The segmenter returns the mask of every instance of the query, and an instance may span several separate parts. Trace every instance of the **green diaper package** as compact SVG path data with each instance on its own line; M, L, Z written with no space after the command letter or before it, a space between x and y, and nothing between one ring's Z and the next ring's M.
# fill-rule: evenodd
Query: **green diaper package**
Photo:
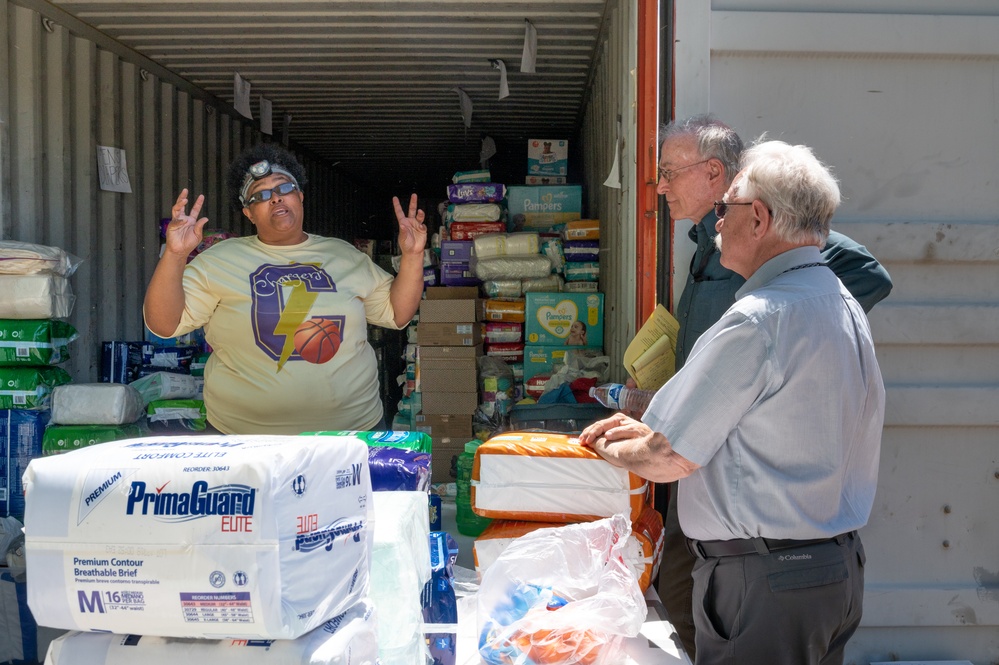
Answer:
M76 329L66 322L46 319L0 319L0 366L54 365L69 360L68 344L78 337Z

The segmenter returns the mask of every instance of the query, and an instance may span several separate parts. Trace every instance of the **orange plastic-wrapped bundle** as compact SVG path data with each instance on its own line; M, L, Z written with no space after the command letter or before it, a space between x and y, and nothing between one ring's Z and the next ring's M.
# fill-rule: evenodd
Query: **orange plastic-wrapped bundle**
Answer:
M525 299L504 299L494 298L486 300L485 307L485 317L487 321L493 321L517 323L525 323Z
M621 514L632 521L638 518L644 506L650 502L650 484L643 478L610 464L591 449L580 444L577 438L561 434L537 432L510 432L495 436L478 447L473 465L471 498L473 511L482 516L498 519L567 523L589 521Z

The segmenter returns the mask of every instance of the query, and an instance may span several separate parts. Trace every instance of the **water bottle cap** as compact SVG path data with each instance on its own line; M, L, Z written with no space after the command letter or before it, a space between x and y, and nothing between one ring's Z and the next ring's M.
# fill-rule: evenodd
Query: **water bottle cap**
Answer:
M596 395L596 387L592 385L589 389L589 396L591 397L595 397Z

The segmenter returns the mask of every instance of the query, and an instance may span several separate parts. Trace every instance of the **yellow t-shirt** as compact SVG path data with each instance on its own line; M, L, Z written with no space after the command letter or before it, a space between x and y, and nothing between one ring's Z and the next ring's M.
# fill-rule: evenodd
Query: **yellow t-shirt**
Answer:
M253 236L224 240L194 258L184 272L185 310L174 337L202 326L213 351L206 366L204 395L209 423L224 433L253 434L291 434L319 430L371 430L383 418L375 354L367 340L367 323L397 329L389 296L392 277L354 247L338 239L310 235L306 241L292 246L270 246ZM321 344L317 338L305 349L306 359L296 348L296 330L299 345L314 332L329 339ZM338 333L342 341L330 357Z

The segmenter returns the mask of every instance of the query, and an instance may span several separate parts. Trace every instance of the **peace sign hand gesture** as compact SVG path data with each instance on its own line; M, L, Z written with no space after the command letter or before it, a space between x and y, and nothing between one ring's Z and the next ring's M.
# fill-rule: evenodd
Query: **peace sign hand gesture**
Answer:
M413 193L410 198L408 216L405 215L398 197L392 199L395 212L399 225L398 243L403 255L409 254L422 256L427 241L427 228L424 223L425 217L424 211L417 208L418 199L417 194Z

